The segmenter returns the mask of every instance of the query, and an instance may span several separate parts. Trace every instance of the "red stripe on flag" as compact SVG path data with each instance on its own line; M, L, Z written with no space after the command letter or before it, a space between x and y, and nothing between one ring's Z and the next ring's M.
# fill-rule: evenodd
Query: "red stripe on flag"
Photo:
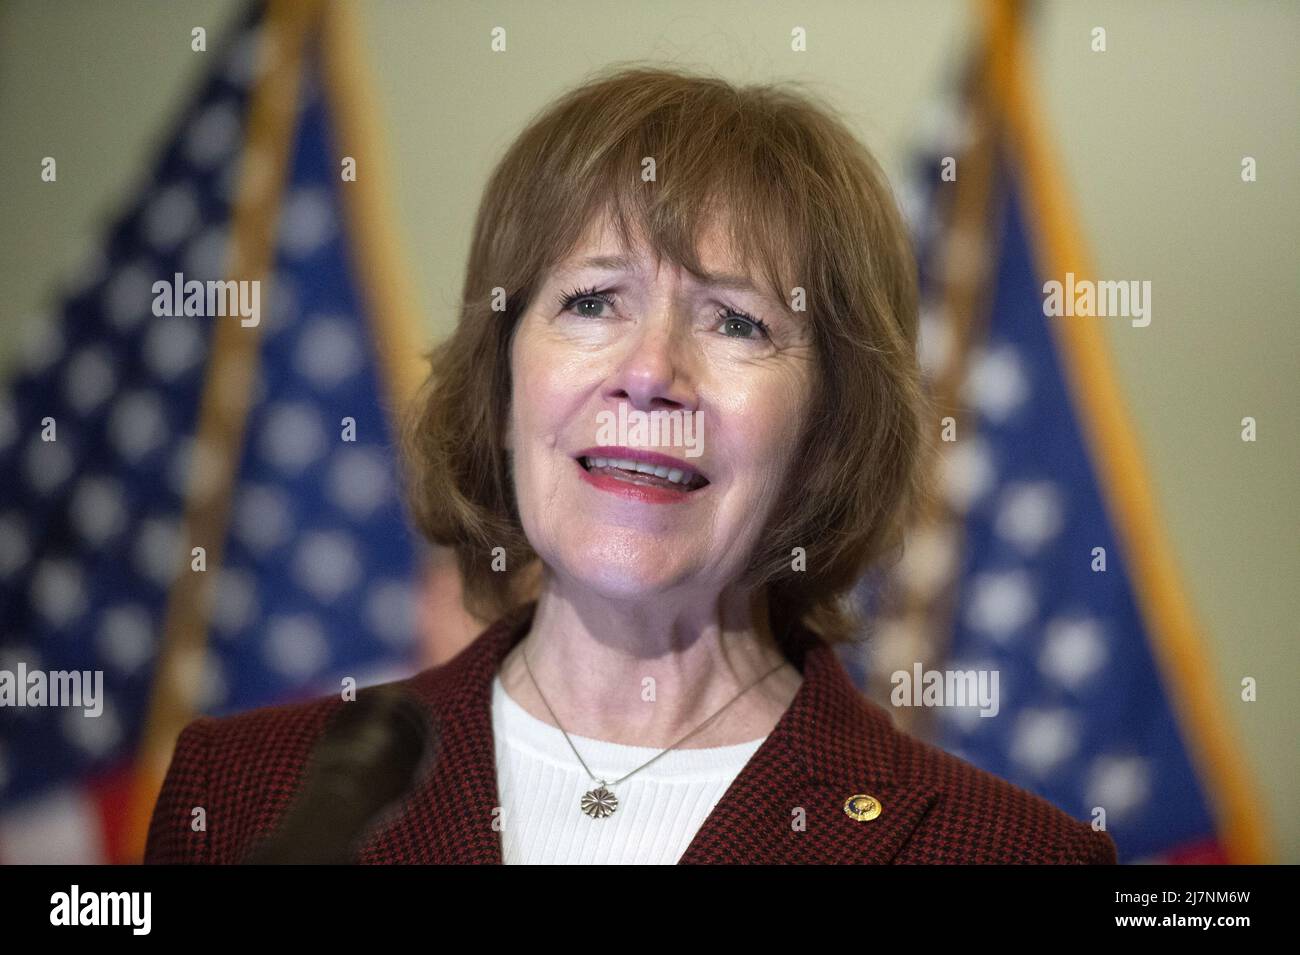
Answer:
M1217 838L1211 837L1200 841L1185 843L1164 853L1164 860L1170 865L1227 865L1230 861Z
M130 764L126 764L117 769L87 780L87 791L98 812L106 861L113 864L140 863L142 847L129 846L128 823L135 776Z

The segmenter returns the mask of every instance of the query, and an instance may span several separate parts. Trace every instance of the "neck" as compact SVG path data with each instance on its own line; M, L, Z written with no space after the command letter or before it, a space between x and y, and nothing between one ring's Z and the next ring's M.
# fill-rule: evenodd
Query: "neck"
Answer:
M532 715L573 735L650 748L668 748L690 733L678 748L731 745L756 739L769 733L789 704L803 679L791 664L771 672L786 661L767 624L766 600L732 592L695 600L661 596L646 601L613 601L571 591L549 574L543 582L529 632L506 657L499 675L508 694Z

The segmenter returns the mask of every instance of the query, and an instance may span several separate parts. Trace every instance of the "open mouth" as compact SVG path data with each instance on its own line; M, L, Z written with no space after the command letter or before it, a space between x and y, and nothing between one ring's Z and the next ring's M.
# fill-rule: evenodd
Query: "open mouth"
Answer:
M627 459L609 458L594 456L581 456L576 459L588 473L605 476L632 484L690 493L706 486L710 483L701 474L679 463L671 466Z

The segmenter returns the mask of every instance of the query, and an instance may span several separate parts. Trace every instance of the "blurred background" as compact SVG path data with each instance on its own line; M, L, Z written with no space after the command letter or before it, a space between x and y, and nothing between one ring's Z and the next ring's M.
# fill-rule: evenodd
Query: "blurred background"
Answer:
M476 204L494 163L536 110L601 66L635 60L719 73L733 82L803 81L831 102L883 164L915 233L923 290L922 362L954 434L938 463L941 497L919 517L901 564L862 583L872 626L844 657L866 692L889 707L892 673L921 668L997 668L1002 675L999 717L892 706L898 723L1092 821L1101 807L1124 862L1300 861L1296 702L1300 467L1294 418L1300 403L1300 179L1300 8L1291 3L823 2L526 2L249 3L239 0L113 3L9 1L0 17L0 670L103 670L105 711L0 707L0 862L134 860L176 734L188 719L338 691L340 678L379 682L449 658L483 626L463 611L447 556L418 543L401 508L393 419L421 375L420 352L452 329ZM1042 284L1080 278L1151 282L1150 325L1119 317L1044 318ZM259 318L155 315L153 284L184 280L261 280Z

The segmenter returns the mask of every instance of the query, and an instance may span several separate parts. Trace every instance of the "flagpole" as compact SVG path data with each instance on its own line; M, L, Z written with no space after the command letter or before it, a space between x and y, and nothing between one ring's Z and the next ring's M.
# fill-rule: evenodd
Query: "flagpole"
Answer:
M1204 788L1231 863L1272 862L1274 844L1262 804L1248 779L1246 768L1230 742L1227 719L1206 662L1209 656L1157 512L1157 503L1100 326L1093 320L1048 320L1099 475L1104 501L1131 569L1130 578L1162 672L1175 686L1170 698L1188 735L1189 749L1203 772ZM1026 183L1025 199L1040 271L1052 277L1073 272L1078 280L1095 274L1062 180L1061 167L1048 142L1029 88L1020 25L1021 5L1013 0L981 0L981 11L991 38L994 97Z
M185 512L185 561L170 589L144 733L138 756L124 844L135 859L142 859L151 816L178 734L195 715L195 698L207 640L208 609L227 534L233 489L242 455L245 430L259 359L261 323L247 327L237 321L220 321L213 331L189 473ZM262 28L259 79L252 96L242 159L240 189L233 215L229 275L236 280L260 280L265 293L273 266L278 212L293 143L305 47L320 10L320 0L271 0ZM189 562L192 547L206 549L205 571L193 571Z
M360 29L353 4L333 0L326 5L322 25L323 76L333 119L336 162L349 155L356 161L356 180L339 183L349 231L355 238L350 244L357 281L363 296L384 379L382 383L391 408L402 409L415 394L425 374L419 347L420 310L394 217L383 135L376 114L373 80L364 55Z
M976 423L966 420L966 409L958 394L967 376L972 347L980 340L989 315L991 293L985 273L993 244L991 211L996 177L996 142L992 123L990 47L986 39L962 81L961 98L962 124L971 134L956 159L956 176L952 182L942 182L934 190L934 202L943 204L942 248L935 258L941 269L936 297L941 303L941 321L952 337L942 365L932 373L930 387L934 414L955 417L959 436ZM928 659L933 665L945 658L952 633L958 593L951 576L939 583L937 592L911 583L905 570L894 573L901 590L891 614L892 622L902 625L905 642L900 654L883 669L891 672L906 661ZM927 454L925 492L907 529L909 539L935 533L951 534L950 553L960 553L965 527L937 491L942 453ZM905 707L898 712L899 724L908 731L927 735L935 714L930 709Z

